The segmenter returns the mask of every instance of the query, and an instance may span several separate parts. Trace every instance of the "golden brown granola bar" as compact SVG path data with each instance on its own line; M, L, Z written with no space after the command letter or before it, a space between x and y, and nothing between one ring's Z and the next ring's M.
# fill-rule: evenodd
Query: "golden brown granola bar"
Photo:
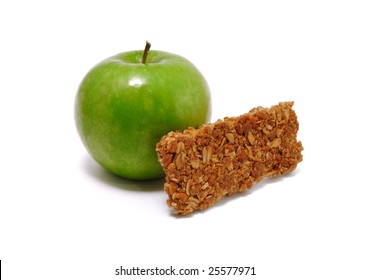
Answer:
M164 189L168 196L167 204L175 209L175 213L185 215L199 209L207 208L223 197L251 188L253 183L257 182L268 176L285 174L295 169L297 165L302 159L302 153L303 148L301 142L296 140L299 126L295 112L292 108L294 102L283 102L269 108L258 107L243 115L231 118L227 117L214 123L202 126L198 129L189 128L182 132L171 132L161 138L157 146L157 150L160 162L164 169L166 176Z

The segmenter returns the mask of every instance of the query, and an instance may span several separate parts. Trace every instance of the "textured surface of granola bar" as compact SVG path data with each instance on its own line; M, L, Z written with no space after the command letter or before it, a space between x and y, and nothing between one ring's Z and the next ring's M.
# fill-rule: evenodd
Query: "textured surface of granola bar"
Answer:
M167 205L174 208L176 214L187 215L195 210L207 208L223 197L251 188L252 184L270 176L285 174L295 169L297 165L302 159L302 152L303 148L301 142L296 140L299 126L296 114L292 108L294 102L282 102L270 108L257 107L245 114L238 117L227 117L212 124L208 124L197 129L189 128L182 132L171 132L161 138L157 145L157 151L160 162L164 169L166 176L164 189L168 196Z

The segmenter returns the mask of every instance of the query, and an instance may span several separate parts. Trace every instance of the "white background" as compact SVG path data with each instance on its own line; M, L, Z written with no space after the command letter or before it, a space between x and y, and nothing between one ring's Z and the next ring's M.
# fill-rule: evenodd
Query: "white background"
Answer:
M219 279L221 276L207 276L208 266L255 266L256 276L229 276L222 279L370 279L369 215L370 211L368 99L370 88L370 7L369 1L235 1L164 0L148 1L43 1L1 0L0 5L0 254L3 279L163 279L146 276L132 277L115 276L115 269L120 267L161 268L195 268L206 271L197 277L169 277L165 279ZM209 82L213 100L213 121L226 116L237 116L258 105L269 107L281 101L293 100L300 124L299 138L304 146L304 160L294 172L285 177L266 180L256 185L252 191L224 200L208 210L183 218L175 217L166 204L166 194L162 191L163 181L141 183L123 180L106 173L90 158L77 135L74 123L74 97L80 81L90 68L100 61L119 52L143 48L147 39L151 41L152 48L179 54L191 60L201 71Z

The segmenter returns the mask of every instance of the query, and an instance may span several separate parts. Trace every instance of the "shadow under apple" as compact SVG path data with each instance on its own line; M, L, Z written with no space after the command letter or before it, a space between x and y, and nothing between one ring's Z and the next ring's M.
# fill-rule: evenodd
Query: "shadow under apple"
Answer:
M90 156L86 155L82 160L82 167L85 172L89 175L97 180L102 182L110 186L118 188L124 190L128 191L147 192L156 192L163 191L164 182L164 178L157 179L153 180L131 180L120 177L111 173L107 171L94 161Z

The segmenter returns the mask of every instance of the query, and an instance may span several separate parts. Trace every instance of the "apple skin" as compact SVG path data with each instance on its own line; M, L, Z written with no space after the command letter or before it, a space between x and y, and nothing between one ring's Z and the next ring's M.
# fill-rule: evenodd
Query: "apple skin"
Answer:
M149 52L146 63L141 63L143 51L133 51L121 53L104 60L89 71L80 84L75 101L75 122L81 139L91 156L104 168L114 174L129 179L143 180L159 178L164 176L163 170L159 163L155 147L161 137L171 131L180 130L190 127L198 127L203 124L209 122L211 114L211 96L207 82L197 68L188 60L180 56L165 52L153 50Z

